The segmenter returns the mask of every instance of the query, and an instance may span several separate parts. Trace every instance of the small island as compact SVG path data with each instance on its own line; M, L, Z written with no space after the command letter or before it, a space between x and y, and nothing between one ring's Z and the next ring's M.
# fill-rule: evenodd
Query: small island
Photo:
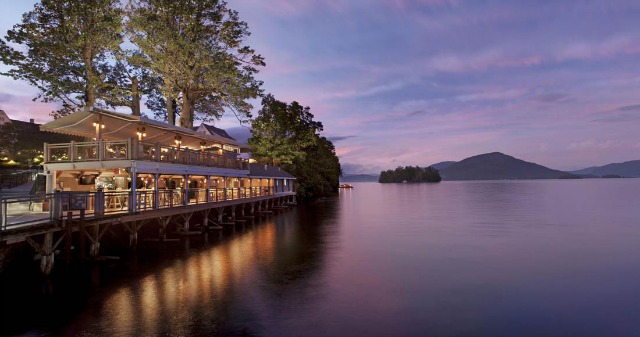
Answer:
M428 182L426 183L440 182L442 179L439 173L439 171L431 166L425 168L408 166L404 167L399 167L394 170L390 170L382 171L378 180L379 183L419 183Z

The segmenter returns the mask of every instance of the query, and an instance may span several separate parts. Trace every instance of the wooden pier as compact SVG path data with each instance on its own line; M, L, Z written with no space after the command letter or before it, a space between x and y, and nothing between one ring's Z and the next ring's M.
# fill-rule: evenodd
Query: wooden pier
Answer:
M44 275L50 274L54 266L56 251L64 254L66 259L70 259L70 250L74 241L80 243L79 252L83 258L99 259L102 239L106 232L114 226L122 226L129 234L129 245L134 250L139 240L138 234L141 228L153 226L157 236L145 238L157 241L170 241L167 237L168 227L172 226L178 234L191 235L204 235L211 230L218 230L251 220L256 216L262 214L271 214L273 209L280 209L295 199L295 192L282 192L273 194L203 203L183 205L160 209L152 209L133 212L128 210L112 213L89 212L85 209L76 209L64 211L51 209L47 217L42 218L42 212L26 212L18 217L7 217L6 211L3 215L5 223L0 229L0 249L9 249L14 245L24 242L28 243L40 257L40 269ZM18 201L4 198L1 205L5 211L11 207L18 207ZM60 205L61 201L55 199L63 196L50 195L49 199L53 205ZM29 216L35 217L36 220L12 223L11 219L24 219ZM85 198L100 202L101 197ZM27 200L21 199L19 203L26 204ZM195 218L199 218L197 223L191 222ZM100 209L98 205L92 209Z

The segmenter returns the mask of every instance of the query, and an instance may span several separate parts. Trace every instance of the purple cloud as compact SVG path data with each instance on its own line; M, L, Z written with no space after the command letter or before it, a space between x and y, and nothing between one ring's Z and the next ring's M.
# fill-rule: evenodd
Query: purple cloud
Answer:
M265 90L286 101L295 100L310 107L313 114L324 124L326 134L335 136L337 151L344 166L361 172L369 168L386 169L401 165L425 165L447 160L457 160L480 153L500 151L558 169L572 169L638 159L640 119L636 117L640 87L640 2L633 0L602 1L588 0L578 2L513 0L509 1L431 0L273 1L237 0L230 4L249 25L252 35L247 42L266 58L267 66L258 76L265 82ZM15 83L6 79L0 81L2 92L11 96L11 106L3 105L11 116L27 110L45 120L50 109L29 101L35 90L28 88L14 89ZM3 13L0 28L5 31L18 21L26 5L22 3ZM220 121L219 126L231 127L237 124L231 118Z

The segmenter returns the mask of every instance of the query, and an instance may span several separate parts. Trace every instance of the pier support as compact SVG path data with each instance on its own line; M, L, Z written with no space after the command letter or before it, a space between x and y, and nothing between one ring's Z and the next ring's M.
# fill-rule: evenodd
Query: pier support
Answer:
M67 235L62 234L54 244L54 231L48 231L43 236L43 240L42 244L37 243L32 237L26 237L25 239L36 251L40 256L40 269L43 274L49 276L54 266L54 254L57 247L66 236Z
M136 247L138 242L138 232L141 227L148 222L148 218L147 220L136 221L125 223L123 223L124 227L126 228L129 233L129 238L130 240L129 245L134 251Z
M166 240L166 229L171 219L171 216L166 216L168 217L161 217L158 219L159 225L160 223L159 232L159 240L162 241Z

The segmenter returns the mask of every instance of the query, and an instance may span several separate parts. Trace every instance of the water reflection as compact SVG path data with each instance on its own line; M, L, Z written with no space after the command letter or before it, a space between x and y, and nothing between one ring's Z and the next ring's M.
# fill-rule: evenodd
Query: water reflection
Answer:
M54 328L46 322L41 322L42 327L30 331L39 334L57 333L64 335L125 336L191 335L200 336L223 335L259 335L269 333L263 322L285 311L291 303L310 302L309 297L315 294L313 284L323 269L326 239L324 234L335 225L337 200L332 199L312 205L289 210L256 224L238 228L235 232L225 232L222 239L210 246L196 239L185 245L152 248L132 262L135 267L128 269L112 265L97 267L88 272L93 285L89 298L77 298L85 303L79 313L59 323L61 328ZM187 248L177 254L170 252L179 247ZM321 211L324 217L314 216ZM63 296L75 296L66 292ZM55 303L63 307L65 303ZM62 293L62 288L55 288Z
M194 237L186 250L183 244L143 247L135 269L115 263L97 267L98 275L86 270L55 281L53 294L43 298L24 291L33 285L17 285L24 293L5 291L12 286L2 283L2 317L13 321L28 314L36 319L27 326L3 328L3 334L112 336L165 335L206 336L636 336L640 329L639 316L640 248L640 210L637 206L640 179L579 181L468 182L414 185L408 184L389 185L357 183L352 190L342 190L339 196L310 206L297 207L255 225L240 226L207 243Z

